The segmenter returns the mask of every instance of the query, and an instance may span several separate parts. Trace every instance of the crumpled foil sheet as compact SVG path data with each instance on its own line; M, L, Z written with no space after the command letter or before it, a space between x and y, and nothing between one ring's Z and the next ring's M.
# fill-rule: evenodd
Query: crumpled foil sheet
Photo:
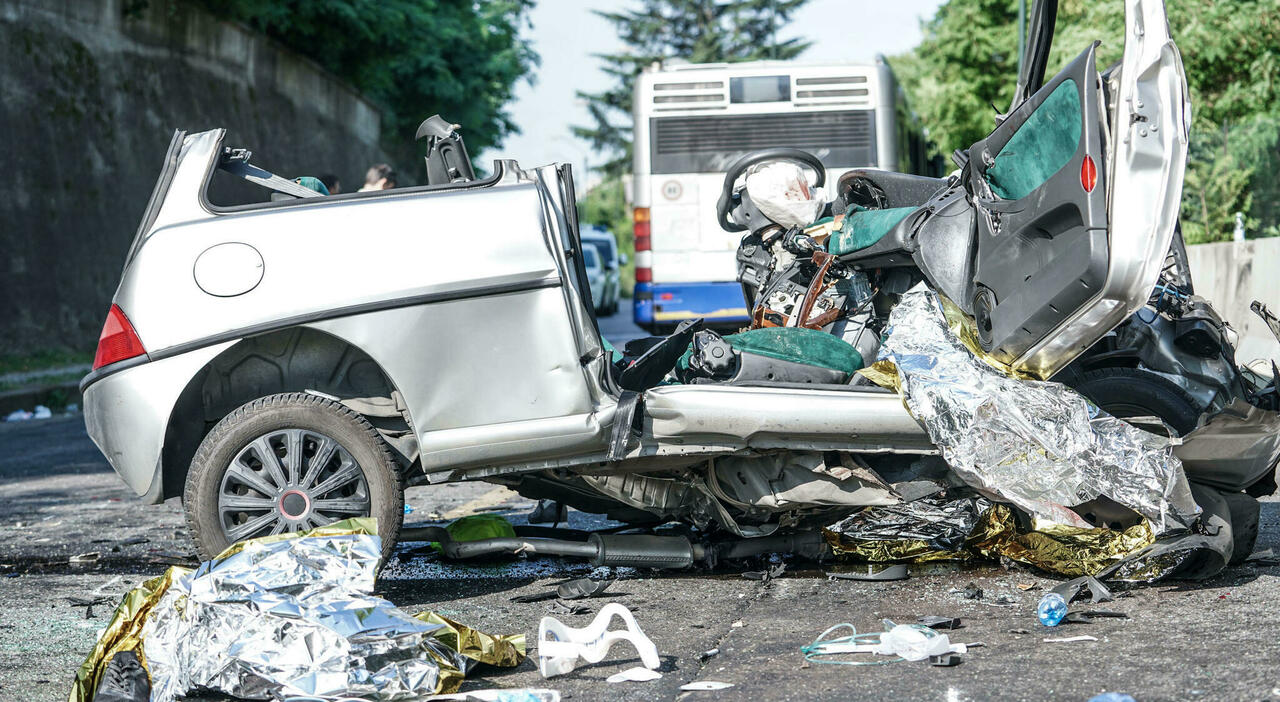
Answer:
M1013 503L1039 518L1076 527L1090 526L1068 508L1104 495L1146 517L1159 533L1190 527L1199 511L1168 439L1138 429L1097 409L1076 392L1056 382L1017 379L1006 369L980 359L964 342L967 318L953 306L948 316L938 295L921 284L906 293L891 314L888 336L870 373L873 380L889 384L887 362L897 371L896 383L912 415L922 422L949 465L965 482L995 500Z
M214 689L239 698L262 699L284 696L303 696L326 699L355 696L372 700L400 700L456 691L465 673L477 663L516 666L525 657L525 636L489 636L429 611L412 617L389 602L371 595L382 549L373 519L351 519L298 535L271 536L236 544L194 571L177 567L127 594L77 676L70 702L88 702L109 659L120 650L135 650L147 667L152 687L151 702L166 702L197 688Z
M1020 526L1011 508L979 498L928 498L888 508L880 507L868 508L824 529L825 539L840 560L923 563L936 561L1002 557L1068 577L1093 575L1122 562L1128 555L1152 544L1154 536L1145 521L1122 532L1103 528L1085 528L1033 520L1028 529ZM1144 574L1150 580L1172 573L1173 561L1166 570L1163 562L1149 562Z
M924 562L938 560L952 560L970 558L972 553L963 550L982 513L991 505L985 498L948 499L940 495L888 506L871 507L855 513L824 529L824 537L837 555L875 562L894 561Z
M1144 521L1123 531L1091 527L1085 528L1033 519L1029 529L1020 527L1012 509L1005 505L993 505L982 516L968 544L970 549L986 557L1001 557L1040 568L1045 571L1069 577L1098 574L1105 569L1121 561L1130 554L1151 544L1155 538L1148 523Z

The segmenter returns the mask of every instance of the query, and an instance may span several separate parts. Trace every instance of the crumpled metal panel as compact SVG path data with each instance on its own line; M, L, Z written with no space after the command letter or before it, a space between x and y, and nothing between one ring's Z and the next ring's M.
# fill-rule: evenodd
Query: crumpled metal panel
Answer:
M877 368L883 370L885 360L893 363L907 408L924 426L950 466L964 481L993 499L1013 503L1037 517L1077 527L1090 526L1068 508L1104 495L1148 518L1158 533L1189 527L1199 512L1169 440L1140 430L1097 409L1076 392L1058 383L1016 379L1005 368L979 359L962 340L967 333L956 309L956 329L952 331L939 296L921 283L904 295L891 315L887 339L880 351Z
M1174 448L1174 452L1183 463L1185 471L1196 478L1197 483L1204 483L1229 491L1242 491L1272 474L1280 458L1280 413L1263 410L1238 399L1216 414L1202 420L1201 426L1183 438L1182 444Z
M240 550L201 565L195 572L174 581L147 621L142 633L143 649L152 679L152 702L167 702L197 687L208 687L241 698L267 699L273 694L325 697L356 696L379 700L409 699L436 693L442 670L437 661L455 654L430 636L443 625L413 618L382 598L371 596L381 549L380 538L369 533L248 542Z

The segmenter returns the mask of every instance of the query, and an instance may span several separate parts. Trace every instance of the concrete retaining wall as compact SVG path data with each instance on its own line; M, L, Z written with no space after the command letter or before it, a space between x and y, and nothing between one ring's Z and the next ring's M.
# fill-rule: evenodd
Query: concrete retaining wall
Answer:
M1244 365L1257 358L1280 360L1280 346L1265 324L1249 310L1253 300L1261 300L1274 312L1280 315L1280 238L1262 239L1188 246L1188 255L1196 293L1208 299L1240 335L1236 359Z
M252 149L257 163L287 175L337 173L348 189L356 188L369 164L388 159L379 146L380 118L373 106L315 64L242 27L222 22L181 2L153 2L126 17L126 0L0 0L0 164L4 164L0 195L0 355L61 347L92 352L129 243L156 179L172 131L228 127L230 143Z

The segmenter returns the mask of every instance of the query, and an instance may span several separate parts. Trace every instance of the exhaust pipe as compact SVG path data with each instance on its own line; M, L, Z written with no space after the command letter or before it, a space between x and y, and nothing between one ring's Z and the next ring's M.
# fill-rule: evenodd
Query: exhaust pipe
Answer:
M684 536L663 536L639 534L590 534L586 542L542 537L503 537L462 542L454 540L443 527L416 527L401 530L400 541L430 541L439 543L446 558L460 560L495 555L539 554L584 558L594 566L622 566L652 568L687 568L700 561L712 566L719 558L740 558L775 552L790 552L812 558L821 558L827 550L819 532L807 532L725 542L708 548L694 543Z

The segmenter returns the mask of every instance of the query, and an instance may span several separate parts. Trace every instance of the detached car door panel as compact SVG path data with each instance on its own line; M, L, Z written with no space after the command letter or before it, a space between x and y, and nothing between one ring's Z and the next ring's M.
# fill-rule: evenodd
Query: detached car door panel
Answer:
M997 358L1040 377L1049 378L1144 304L1158 277L1175 228L1186 162L1189 109L1184 72L1178 50L1169 36L1163 0L1127 0L1124 56L1119 72L1105 88L1096 66L1096 42L1016 108L991 135L971 147L967 183L977 208L977 241L972 298L960 303L975 315L981 345Z
M978 208L977 241L972 307L982 346L1004 362L1016 364L1100 292L1106 280L1109 259L1105 184L1102 172L1104 126L1094 44L1014 111L991 135L970 148L970 184Z

